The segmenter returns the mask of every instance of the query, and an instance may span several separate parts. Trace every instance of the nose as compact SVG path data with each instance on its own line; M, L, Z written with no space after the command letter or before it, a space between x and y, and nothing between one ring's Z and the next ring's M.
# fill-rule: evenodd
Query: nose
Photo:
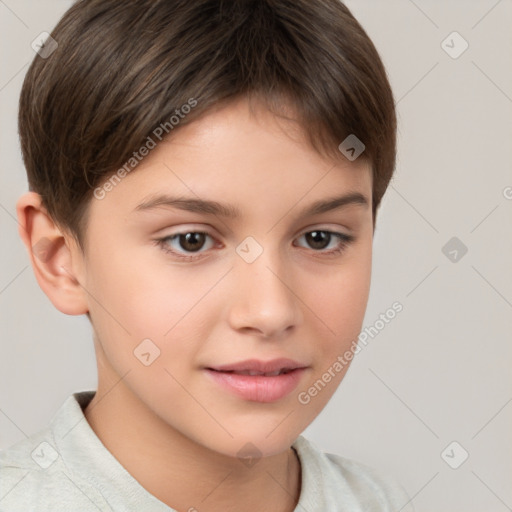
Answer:
M298 326L302 320L302 315L300 294L290 268L275 251L271 253L268 247L255 261L249 263L240 258L236 261L232 277L233 288L232 301L230 305L229 320L232 328L241 332L251 333L267 339L276 339L285 335Z

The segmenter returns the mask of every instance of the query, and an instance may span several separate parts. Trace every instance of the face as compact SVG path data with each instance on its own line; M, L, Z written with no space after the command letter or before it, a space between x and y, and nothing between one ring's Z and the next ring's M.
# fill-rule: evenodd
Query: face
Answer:
M100 199L91 200L81 283L86 290L99 363L99 386L118 381L157 418L165 423L166 428L218 453L233 456L248 442L265 456L284 451L319 413L333 394L349 365L335 362L352 346L360 331L369 293L373 229L371 205L372 184L369 165L363 159L328 161L312 150L291 122L279 119L263 109L251 114L246 101L241 100L180 128L171 138L158 144L138 166ZM330 203L331 208L312 208L322 202ZM331 200L350 195L344 202Z

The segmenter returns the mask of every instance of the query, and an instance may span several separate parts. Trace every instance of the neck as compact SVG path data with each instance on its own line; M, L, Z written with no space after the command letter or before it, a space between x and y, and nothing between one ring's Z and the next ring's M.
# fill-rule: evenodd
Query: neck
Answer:
M252 465L246 465L240 459L223 455L193 441L160 419L121 382L114 388L102 389L101 382L96 394L84 411L86 419L100 440L125 469L151 494L170 507L180 511L215 512L272 510L278 512L293 512L300 496L301 472L298 457L292 448L280 454L262 458Z

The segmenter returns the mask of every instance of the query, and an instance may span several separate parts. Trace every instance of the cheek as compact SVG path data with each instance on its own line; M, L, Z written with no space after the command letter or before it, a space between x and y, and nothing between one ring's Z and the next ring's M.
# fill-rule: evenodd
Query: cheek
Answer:
M202 339L209 320L216 315L213 309L217 306L207 297L224 271L218 268L214 270L208 268L179 266L166 263L165 258L157 258L142 250L140 255L129 258L138 265L133 265L116 255L108 260L97 258L90 273L95 278L88 283L90 293L96 300L89 301L95 329L107 355L119 372L133 363L134 352L144 340L149 339L156 345L155 353L159 352L158 363L174 369L177 360L190 358L199 349L194 340Z
M93 271L94 281L89 282L90 292L97 300L91 300L90 309L95 331L100 342L105 361L111 372L121 376L129 373L124 380L125 384L148 405L156 408L158 403L184 396L187 401L180 383L187 388L190 371L201 348L200 340L204 339L208 320L212 318L214 305L207 295L219 277L219 272L209 273L201 271L175 267L152 260L152 264L143 265L143 257L139 257L135 268L120 260L97 260Z
M369 294L371 278L371 244L364 244L359 251L351 253L350 258L328 269L322 278L316 280L316 286L310 282L308 289L311 290L312 302L317 305L316 312L320 318L324 319L329 327L337 334L343 334L348 327L362 322L366 308Z
M89 272L93 279L87 285L99 304L90 304L101 315L110 316L110 321L123 320L128 331L134 330L142 336L156 335L161 336L171 328L201 297L207 289L208 283L203 272L181 266L168 264L163 256L158 253L159 249L151 246L138 250L107 250L109 258L97 257L91 261Z
M316 417L329 401L351 365L357 346L357 342L364 318L369 293L371 277L371 245L367 251L362 251L351 261L332 269L328 279L316 280L323 284L315 288L309 283L311 305L315 303L313 319L315 323L311 332L312 337L315 341L315 349L313 355L314 369L309 380L299 391L297 399L303 412L312 418Z
M370 285L370 271L363 268L359 268L347 273L343 273L338 280L334 279L331 285L331 295L334 299L328 304L324 304L327 312L332 320L332 329L337 333L344 337L349 334L353 336L358 334L366 311Z
M305 290L309 290L307 304L311 304L315 323L315 328L312 332L317 348L315 355L316 363L315 377L319 376L329 369L347 350L354 350L357 345L358 336L361 331L369 296L371 277L371 241L359 246L360 250L351 252L351 257L338 266L333 266L322 279L316 279L316 286L311 282L306 284ZM351 363L351 359L348 364L344 364L344 370L336 373L336 378L333 382L339 382ZM334 391L336 384L329 387Z

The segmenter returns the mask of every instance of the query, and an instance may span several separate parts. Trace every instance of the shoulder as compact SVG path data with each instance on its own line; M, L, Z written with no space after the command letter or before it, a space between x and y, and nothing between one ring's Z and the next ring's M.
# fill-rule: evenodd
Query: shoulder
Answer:
M80 510L108 511L112 510L93 486L79 475L68 469L59 451L59 447L54 438L53 425L49 423L47 427L16 443L0 452L0 512L25 512L29 510L38 510L38 512Z
M303 482L305 498L323 502L327 506L339 507L342 505L353 511L390 512L398 510L402 512L415 512L411 500L401 485L394 476L387 475L376 469L356 461L334 454L322 452L314 444L300 435L293 446L297 450L303 469Z

